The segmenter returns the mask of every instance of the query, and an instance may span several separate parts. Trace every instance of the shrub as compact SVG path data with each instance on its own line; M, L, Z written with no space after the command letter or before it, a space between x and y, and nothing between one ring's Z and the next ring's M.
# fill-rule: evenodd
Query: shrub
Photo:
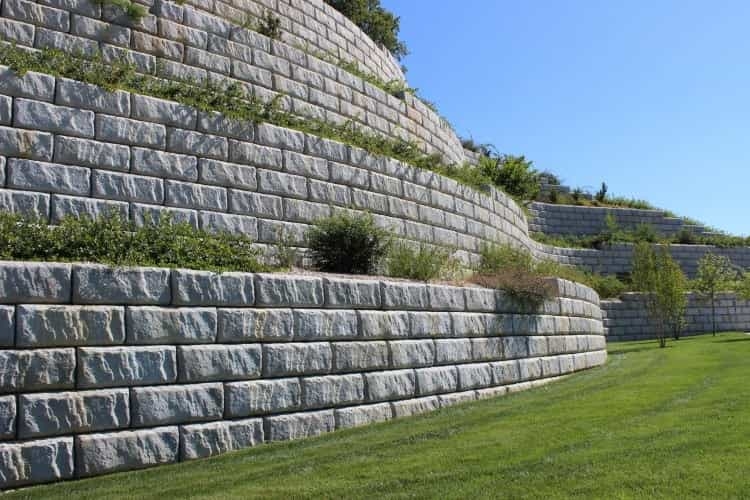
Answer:
M380 4L380 0L325 0L325 2L340 12L355 24L375 42L381 44L399 60L408 54L408 50L403 41L399 40L400 19L392 13L383 8Z
M539 192L540 188L537 172L532 167L533 163L526 160L524 156L502 155L493 158L487 157L481 157L478 167L493 183L515 198L522 200L532 200L536 198Z
M526 251L507 245L483 244L480 248L480 263L478 271L484 274L492 274L498 271L509 268L515 268L530 272L534 271L534 262L530 253Z
M423 244L414 245L403 242L395 243L389 250L385 260L385 269L388 276L427 281L433 279L448 277L455 272L457 264L448 251Z
M72 261L96 262L116 265L146 265L227 271L259 272L268 269L258 262L259 251L252 246L252 241L246 237L225 233L213 234L196 229L187 223L173 223L168 215L155 222L147 220L139 228L114 213L95 219L66 217L56 226L48 226L45 221L25 218L15 214L0 213L0 259L15 260Z
M519 268L508 267L489 274L481 274L471 277L470 281L485 287L501 290L518 305L523 308L532 311L537 310L544 301L554 297L554 289L549 280L535 273Z
M607 184L603 181L599 190L595 195L595 199L599 202L601 203L605 201L607 196L608 188Z
M633 233L636 242L641 241L646 242L653 243L657 242L659 238L657 232L651 224L643 223L639 223Z
M370 214L358 215L351 215L347 213L342 213L328 218L319 219L307 233L307 244L310 249L314 265L321 270L331 272L362 274L371 273L387 252L391 239L389 233L375 225L373 218Z
M694 233L686 227L682 227L678 233L674 236L674 241L680 244L697 244L697 239Z

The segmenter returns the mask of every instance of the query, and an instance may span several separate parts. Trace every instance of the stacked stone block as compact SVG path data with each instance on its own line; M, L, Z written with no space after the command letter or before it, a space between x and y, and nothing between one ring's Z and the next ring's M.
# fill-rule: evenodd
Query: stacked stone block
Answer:
M73 4L7 0L0 11L0 35L22 47L53 48L93 56L99 51L106 62L123 57L133 63L140 72L177 80L208 81L217 84L235 83L248 93L266 101L280 96L282 106L293 113L338 124L353 120L371 133L416 141L429 153L437 153L453 164L463 162L464 154L460 141L450 126L431 109L410 93L398 98L355 75L318 57L322 51L327 59L355 61L363 68L386 82L404 79L400 67L387 52L377 47L353 24L321 0L304 0L263 2L259 0L199 1L182 4L165 0L143 1L149 14L135 23L121 10L110 5L102 6L89 0L81 0ZM268 11L281 19L282 39L274 40L244 28L246 20L262 18ZM74 94L66 105L76 107L81 103L80 94ZM181 126L192 117L178 115L173 126ZM99 103L114 100L96 96ZM149 119L142 115L133 118ZM59 99L66 102L66 94Z
M704 227L686 223L683 219L671 216L659 210L648 210L624 208L598 207L590 207L532 202L529 206L530 217L528 222L530 231L559 236L583 236L600 234L607 230L606 219L609 213L613 216L619 228L626 230L634 230L642 224L651 226L659 235L672 237L684 229L689 231L696 235L701 235L711 232Z
M609 341L644 340L657 338L658 325L649 317L643 295L638 293L625 293L619 299L601 301L604 330ZM716 319L717 331L750 331L750 301L742 299L733 293L722 293L716 296ZM683 334L687 336L712 332L713 328L712 309L710 299L699 294L691 293L688 297Z
M0 262L0 450L0 476L3 488L139 468L207 456L268 441L306 437L342 428L411 415L461 402L531 387L604 362L606 355L598 298L592 290L560 279L553 281L561 297L547 301L537 313L523 312L501 293L487 289L310 275L223 273L153 268L114 268L100 265Z

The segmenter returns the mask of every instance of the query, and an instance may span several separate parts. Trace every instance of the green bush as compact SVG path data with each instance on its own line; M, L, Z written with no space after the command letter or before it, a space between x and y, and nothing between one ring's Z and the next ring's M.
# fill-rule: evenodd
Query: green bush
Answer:
M497 186L512 196L520 200L534 200L539 193L540 187L537 172L533 169L531 161L527 161L524 156L502 155L495 157L481 157L478 168Z
M403 242L395 243L389 250L385 260L385 269L388 276L426 281L434 279L454 277L458 264L452 259L449 251L422 244L414 245Z
M527 251L515 248L509 245L483 244L480 248L480 263L478 271L483 274L491 274L504 269L511 268L521 269L530 272L534 270L534 262L531 254Z
M95 219L66 217L56 226L48 226L45 221L23 218L19 215L2 212L0 216L0 259L11 260L73 261L105 263L115 265L134 265L176 267L222 271L256 272L268 269L258 261L259 250L252 247L252 240L242 236L225 233L215 234L196 229L187 223L173 223L167 215L155 223L148 220L139 228L114 213Z
M372 273L380 261L386 254L390 245L391 237L389 233L375 225L373 218L370 214L358 215L351 215L347 213L343 213L327 218L319 219L307 233L307 244L310 249L314 265L320 270L330 272L361 274L367 274Z
M399 40L400 19L392 13L383 8L380 4L380 0L325 0L325 2L340 12L355 24L375 42L384 46L399 60L408 54L408 50L403 41Z

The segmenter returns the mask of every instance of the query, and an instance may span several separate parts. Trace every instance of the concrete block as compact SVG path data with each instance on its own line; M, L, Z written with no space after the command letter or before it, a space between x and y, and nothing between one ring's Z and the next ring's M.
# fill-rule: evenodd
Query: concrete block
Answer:
M399 401L392 403L394 418L399 418L417 415L430 412L439 409L440 406L438 398L434 396L430 396L428 397Z
M72 478L74 470L73 455L73 437L47 439L32 441L0 444L0 488L11 488L31 484L55 481Z
M471 338L472 350L472 357L474 361L495 360L503 359L503 343L502 338L496 337L488 337L484 338Z
M324 278L324 283L325 301L326 307L337 308L353 308L357 309L372 308L379 308L381 304L380 295L380 281L359 279L353 280L342 278Z
M304 307L319 307L323 305L323 282L321 278L276 274L255 274L255 285L256 303L260 306L268 306L281 307L285 306Z
M390 403L377 403L379 404L355 406L347 408L337 409L334 412L335 420L337 429L348 428L371 424L386 421L393 418L392 408Z
M261 360L262 350L260 344L232 344L228 345L212 345L178 346L177 355L179 371L177 379L181 382L196 382L242 380L257 378L261 375Z
M263 376L268 377L274 377L296 375L308 375L331 372L332 364L332 352L330 344L326 342L312 342L308 343L263 344Z
M435 339L436 359L436 364L446 364L463 363L472 361L472 347L470 339Z
M364 373L367 390L367 401L382 401L407 398L412 397L416 394L416 378L414 370L393 370L395 371L376 372Z
M20 347L47 347L89 345L113 345L125 343L125 333L124 308L109 306L34 305L33 305L18 305L16 315L17 326L16 345Z
M216 341L217 333L217 313L215 308L167 308L148 306L129 306L126 311L127 339L128 344L188 344L211 343Z
M57 82L55 103L59 105L88 110L109 115L126 116L130 116L130 93L118 90L108 91L95 85L60 77ZM129 39L129 30L113 25L107 25L112 34L128 33ZM82 22L99 22L75 15L74 19L78 19Z
M13 439L16 435L16 418L17 412L16 397L13 395L0 397L0 439Z
M275 441L296 439L315 436L335 429L334 410L325 410L323 411L274 416L264 418L265 428L265 436L267 441Z
M53 147L53 138L52 134L41 132L24 130L0 126L0 155L13 156L39 160L48 161L52 159Z
M44 263L25 263L0 261L0 303L20 304L25 303L66 303L70 301L71 293L71 268L70 264Z
M171 277L172 297L172 303L176 305L191 305L240 306L245 307L253 305L255 300L254 296L253 275L248 273L231 272L223 273L217 273L206 271L180 270L174 270Z
M149 429L92 434L76 436L75 441L75 469L77 477L84 477L114 472L137 469L156 465L176 462L178 457L179 433L177 426Z
M334 371L340 372L382 370L389 367L389 352L387 343L383 341L368 341L366 342L336 342L332 343L334 363Z
M179 385L155 387L139 387L131 389L131 405L132 425L137 427L165 425L177 423L184 423L219 419L223 416L224 404L224 389L222 383L206 383L202 384Z
M276 341L290 341L294 334L294 319L291 309L222 309L218 309L218 342L227 342Z
M348 310L336 311L309 309L298 309L294 311L295 329L294 335L296 340L335 339L349 339L359 337L358 322L358 318L355 311Z
M281 379L234 382L225 383L226 413L228 417L233 418L255 415L270 414L299 409L302 395L299 379L295 378Z
M391 355L391 366L394 368L411 368L423 366L429 366L435 363L435 346L432 340L401 340L388 342Z
M465 391L451 394L439 395L438 400L441 408L444 408L458 404L461 404L473 401L479 398L476 393L480 391Z
M73 268L74 281L73 298L74 302L80 304L169 304L171 297L169 278L171 270L160 268L137 267L130 268L124 267L118 268L101 265L85 264L75 264Z
M12 188L36 191L70 194L88 195L90 191L90 169L81 167L67 166L22 159L9 159L7 167L7 185Z
M114 389L110 390L78 391L31 394L23 394L19 396L19 409L18 428L19 438L24 439L39 437L107 430L128 427L130 423L129 389Z
M162 178L168 178L195 182L198 178L198 161L195 156L191 156L171 153L149 149L134 147L132 149L132 172Z
M358 311L360 322L361 336L368 339L383 338L408 338L410 335L408 313L399 311L390 312L378 311Z
M135 146L139 146L163 149L166 147L166 129L164 125L144 122L120 117L116 117L105 115L97 115L95 120L96 138L102 141Z
M440 367L423 368L415 370L417 385L417 393L421 396L442 393L456 392L458 385L458 374L456 366L446 366Z
M200 458L205 458L230 451L251 447L263 442L264 436L262 419L242 419L244 420L223 421L200 424L185 425L180 427L180 460L188 460Z
M171 383L176 382L177 372L176 347L172 346L138 346L136 347L127 347L79 348L78 353L76 380L78 388L115 387Z
M457 367L458 372L459 390L476 389L491 386L493 383L493 373L489 363L479 363L475 364L464 364Z
M219 211L227 211L228 207L228 196L226 188L172 180L165 180L165 187L166 194L165 201L166 205L185 208L210 210Z
M0 393L60 389L72 388L75 381L74 374L76 366L75 349L36 349L34 350L0 350Z
M52 102L54 98L55 88L55 78L51 75L30 71L20 75L6 66L0 66L0 94L16 97L27 98L41 101ZM24 6L34 6L33 2L27 2L23 1ZM18 5L20 11L20 3L16 0Z
M306 377L301 379L302 387L302 405L304 409L312 409L357 404L364 401L365 393L364 380L362 374L352 374L348 375L336 375L317 377Z
M209 184L242 189L253 191L257 189L256 169L253 167L204 158L199 159L199 179L201 183Z
M429 309L429 299L426 285L416 284L404 282L395 282L383 281L381 284L381 295L383 308L388 309L400 309L404 310L415 309L420 310Z
M165 196L163 180L151 177L96 170L92 174L91 185L92 196L99 198L159 204L163 204Z

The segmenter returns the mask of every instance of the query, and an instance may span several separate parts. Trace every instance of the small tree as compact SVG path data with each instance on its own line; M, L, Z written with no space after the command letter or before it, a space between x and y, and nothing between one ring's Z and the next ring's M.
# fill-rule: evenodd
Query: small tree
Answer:
M667 332L671 331L674 338L678 339L684 324L684 315L687 303L686 296L687 279L677 263L672 258L666 247L662 247L658 254L647 242L639 242L634 246L632 279L635 288L645 293L646 305L649 316L657 325L657 337L660 347L666 347Z
M712 312L712 332L715 337L717 331L716 322L716 294L729 284L736 278L736 273L728 257L718 255L708 252L699 260L696 281L696 288L702 295L710 300Z

